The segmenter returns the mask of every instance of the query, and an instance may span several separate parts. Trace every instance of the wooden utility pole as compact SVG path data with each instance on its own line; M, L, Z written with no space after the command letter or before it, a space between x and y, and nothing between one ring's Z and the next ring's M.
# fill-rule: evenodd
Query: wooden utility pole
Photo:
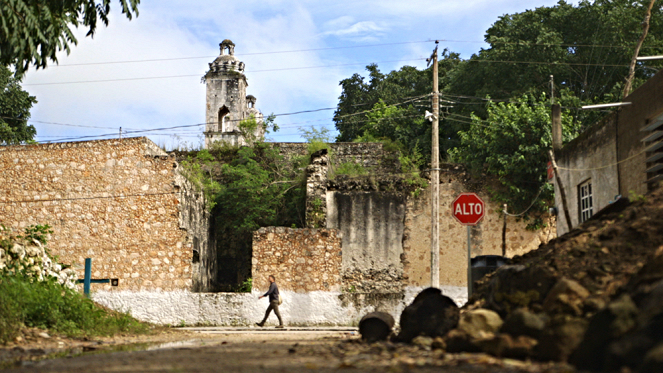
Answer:
M438 80L438 64L437 47L438 41L436 40L436 45L433 54L427 62L434 64L432 69L433 75L432 112L432 144L431 167L431 264L431 287L439 288L439 192L439 117L439 103Z
M558 187L562 204L562 207L569 232L572 228L572 224L568 208L566 197L565 190L560 177L555 157L555 154L562 148L563 140L563 136L561 120L561 106L556 104L552 106L551 118L552 130L552 145L553 149L549 151L552 166L554 171L557 187Z
M633 77L634 79L634 72L635 66L640 49L647 35L649 27L649 23L651 15L651 11L656 0L651 0L649 5L646 11L644 19L642 25L643 31L639 39L635 49L634 54L629 66L629 73L627 77L622 95L622 98L625 98L630 93Z

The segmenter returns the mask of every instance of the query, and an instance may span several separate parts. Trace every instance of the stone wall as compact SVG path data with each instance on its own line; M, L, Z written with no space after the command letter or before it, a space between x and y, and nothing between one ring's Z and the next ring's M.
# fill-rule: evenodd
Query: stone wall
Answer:
M166 292L146 291L131 292L125 291L99 291L92 294L94 301L112 309L129 312L133 316L141 320L159 324L181 325L250 326L261 320L268 305L267 299L258 299L258 295L264 293L263 288L261 292L256 290L252 293L194 293L179 290ZM283 303L279 308L286 326L321 326L352 325L357 326L361 317L370 312L378 311L387 312L398 322L402 310L411 302L417 293L413 292L365 294L318 291L299 293L287 290L281 290ZM272 312L266 325L276 325L277 320Z
M343 285L346 290L362 292L398 292L402 290L403 265L401 260L406 200L404 196L398 194L378 191L332 191L327 192L327 227L341 230L343 239L343 256L342 265Z
M252 273L253 277L253 288L265 291L269 288L268 275L275 275L279 289L301 293L315 291L340 291L341 287L340 271L341 267L341 234L335 229L297 229L281 227L266 227L254 232L253 243Z
M84 258L92 258L92 278L120 278L119 287L113 288L108 285L93 285L93 291L103 289L111 291L151 289L162 290L191 289L196 281L204 289L206 271L198 269L195 278L192 264L194 246L198 246L199 255L208 255L201 247L206 245L207 239L203 232L206 218L201 209L204 202L179 175L177 163L147 138L127 138L127 139L0 147L0 223L17 230L36 224L49 224L54 232L49 239L49 248L64 264L71 264L82 279ZM196 226L201 226L199 230L192 230Z
M365 168L375 173L379 173L400 172L400 166L397 153L385 150L382 143L331 143L329 146L329 160L331 171L339 167L341 164L350 162L360 164ZM285 158L290 158L294 156L308 156L308 143L274 143L274 145Z
M439 224L440 228L439 248L440 252L440 284L444 286L459 287L467 287L467 235L466 226L460 225L452 215L452 203L459 194L465 192L476 192L486 204L485 215L482 221L471 230L471 251L472 257L479 255L502 255L502 240L503 216L500 212L500 206L492 202L483 185L472 181L461 165L441 165L440 190ZM431 223L430 186L417 198L408 199L403 241L404 281L407 287L422 287L430 285L430 228ZM527 223L514 217L507 217L506 242L506 257L524 254L555 237L554 229L555 221L548 216L543 220L547 225L546 229L531 232L525 228Z

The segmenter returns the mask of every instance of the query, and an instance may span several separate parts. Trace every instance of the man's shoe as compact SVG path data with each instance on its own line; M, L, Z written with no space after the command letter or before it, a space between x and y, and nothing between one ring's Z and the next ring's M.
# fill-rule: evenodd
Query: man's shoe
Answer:
M283 329L285 327L283 325L279 325L274 328L280 329Z
M262 322L258 323L255 323L257 326L262 327L264 326L264 323L260 323Z

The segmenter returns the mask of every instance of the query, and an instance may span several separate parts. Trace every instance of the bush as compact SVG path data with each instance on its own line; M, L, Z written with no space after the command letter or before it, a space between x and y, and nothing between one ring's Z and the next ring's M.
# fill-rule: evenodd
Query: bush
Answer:
M53 280L39 282L30 277L19 275L1 275L0 280L0 343L5 343L15 338L23 326L47 329L73 337L78 337L100 335L111 335L122 332L141 333L149 331L149 325L136 320L127 314L104 309L74 290L64 287Z

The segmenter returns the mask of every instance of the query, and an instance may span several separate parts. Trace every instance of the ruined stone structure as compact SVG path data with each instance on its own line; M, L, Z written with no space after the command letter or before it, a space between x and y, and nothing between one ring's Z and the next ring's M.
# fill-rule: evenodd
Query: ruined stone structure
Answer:
M323 150L312 155L310 163L306 170L307 182L307 221L309 226L324 227L341 237L341 290L346 293L401 294L428 286L430 282L430 187L416 196L412 194L407 183L397 174L400 170L397 159L378 144L335 143L330 145L329 153ZM466 299L467 273L466 228L456 222L452 215L451 204L458 194L468 191L478 193L486 203L486 215L481 223L472 229L472 255L502 255L504 217L495 204L491 202L483 184L471 178L461 165L442 165L440 192L440 279L444 292L461 304ZM542 243L554 238L554 218L548 217L548 228L534 232L526 230L526 223L509 216L505 233L506 245L506 256L520 255L537 248ZM344 162L356 162L365 166L370 175L358 177L335 176L333 169ZM274 231L273 245L261 239L258 246L254 240L253 257L263 257L265 251L272 252L279 249L279 242L296 237L290 229L286 237L278 238L279 232ZM305 144L276 144L284 154L306 154ZM310 276L320 276L319 268L309 267ZM293 290L287 282L281 285L283 289ZM295 244L289 241L288 245L306 245L301 242Z
M252 273L254 288L265 289L269 287L267 277L272 274L276 276L280 288L286 289L299 293L315 291L340 292L342 287L340 274L342 253L341 248L341 238L339 232L334 229L295 229L283 227L266 227L254 232L253 241Z
M206 113L205 148L209 148L215 141L222 141L234 145L246 145L246 140L239 127L240 122L253 116L259 124L263 122L263 116L259 110L255 108L256 97L246 94L247 81L244 71L245 65L234 56L235 43L227 39L220 44L220 55L209 65L209 69L204 78L206 85ZM261 139L265 135L262 126L258 125L254 132L246 135Z
M209 288L214 272L214 245L208 239L209 216L206 212L202 195L193 188L180 173L176 161L147 138L127 138L120 140L110 140L0 147L0 223L19 232L28 225L50 225L54 231L49 240L48 247L53 255L57 255L62 263L72 266L82 279L84 258L92 258L92 278L119 278L119 286L95 285L93 290L121 291L194 289L203 290Z

